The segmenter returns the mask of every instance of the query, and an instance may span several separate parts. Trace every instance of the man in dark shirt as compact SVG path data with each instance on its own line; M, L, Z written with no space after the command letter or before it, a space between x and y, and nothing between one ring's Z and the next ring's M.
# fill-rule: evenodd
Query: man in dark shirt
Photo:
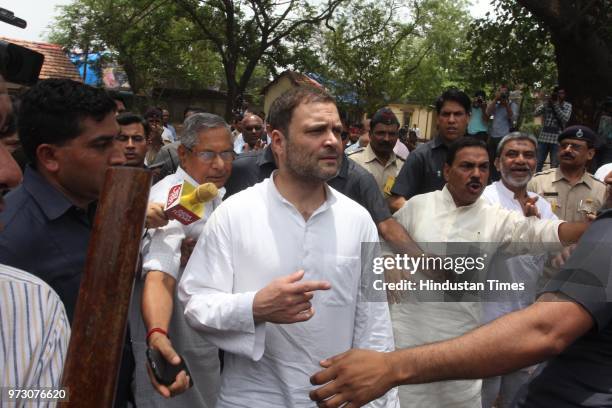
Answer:
M6 196L8 210L0 214L0 221L4 226L0 239L0 262L32 273L45 281L57 292L64 304L68 317L72 321L77 300L95 210L108 166L125 164L125 156L115 140L120 131L115 116L115 103L106 92L71 80L50 79L41 81L25 93L22 100L18 120L18 129L24 150L30 162L25 172L22 184ZM127 404L131 374L131 351L123 350L128 359L123 361L116 401L118 407Z
M449 144L458 138L465 135L471 112L471 101L468 95L458 89L451 89L444 92L436 101L438 135L432 140L418 147L415 151L411 152L399 173L391 190L391 196L388 200L392 212L399 210L407 200L416 195L443 189L444 183L443 170Z
M378 229L380 235L397 250L408 251L414 251L413 242L403 227L393 219L381 193L372 175L345 155L343 159L339 173L336 177L328 181L328 185L362 205L370 214ZM272 149L266 148L260 151L243 153L233 161L232 174L225 186L226 190L225 198L264 180L277 168Z
M412 384L456 379L481 378L500 375L544 361L530 381L520 392L516 402L518 407L609 407L612 400L612 261L610 254L612 243L612 208L602 213L581 238L576 249L558 274L548 283L538 301L525 309L511 313L462 336L445 341L382 354L363 350L354 350L321 363L328 369L313 376L313 384L328 384L310 394L323 407L337 407L349 400L354 406L359 406L385 393L387 389L402 384Z

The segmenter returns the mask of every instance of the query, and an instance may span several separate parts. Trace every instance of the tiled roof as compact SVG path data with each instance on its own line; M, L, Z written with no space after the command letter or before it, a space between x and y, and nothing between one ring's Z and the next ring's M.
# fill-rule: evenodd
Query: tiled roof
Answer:
M44 55L45 59L39 77L40 79L55 78L63 78L72 79L76 81L83 82L75 65L71 61L60 45L40 42L35 42L8 38L0 36L0 40L10 42L40 53Z
M269 88L280 80L281 78L286 77L296 86L304 86L311 87L323 90L324 88L320 83L311 78L306 75L294 71L286 70L271 82L264 87L260 93L265 94Z

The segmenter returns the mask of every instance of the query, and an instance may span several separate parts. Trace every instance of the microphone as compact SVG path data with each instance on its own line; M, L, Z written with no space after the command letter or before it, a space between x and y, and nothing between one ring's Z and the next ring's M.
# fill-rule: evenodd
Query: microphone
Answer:
M184 225L188 225L204 217L205 204L215 198L218 194L218 190L215 184L209 182L198 186L197 187L186 181L176 185L170 189L164 212L169 219L176 219Z

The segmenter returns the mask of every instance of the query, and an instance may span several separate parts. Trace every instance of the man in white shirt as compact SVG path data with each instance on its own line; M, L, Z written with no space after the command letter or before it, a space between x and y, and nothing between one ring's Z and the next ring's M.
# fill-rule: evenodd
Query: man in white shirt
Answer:
M481 196L489 174L489 161L486 144L474 138L460 138L450 146L444 170L446 184L443 190L415 196L409 200L395 215L420 247L429 253L440 255L446 243L459 242L471 243L475 247L480 244L489 254L497 248L510 249L515 253L533 251L537 253L563 248L561 242L567 243L576 242L586 229L587 223L571 223L555 220L542 220L488 204ZM480 326L480 308L477 302L427 302L411 301L393 305L391 310L396 346L408 349L423 344L447 340L461 335ZM371 364L380 357L373 354L365 357L361 351L352 351L321 362L326 369L312 377L315 384L331 383L313 392L310 397L319 402L333 396L333 402L327 401L320 405L326 407L340 407L343 401L350 401L356 406L369 400L368 396L403 383L383 376L381 371L371 371ZM448 381L425 384L412 384L400 387L400 400L402 407L475 407L481 405L481 381L476 379L456 380L461 377L450 377ZM354 357L358 355L370 366L368 370L357 369ZM534 212L533 203L526 203L527 214ZM415 278L421 278L421 272L416 271ZM436 356L429 355L431 362L436 361Z
M136 402L149 406L185 406L214 407L218 390L220 373L217 347L204 339L185 322L182 305L174 300L176 282L180 279L186 260L182 258L186 241L195 242L213 211L220 205L224 190L223 186L230 175L232 162L234 158L229 127L221 117L206 113L198 113L186 119L178 151L180 163L176 173L167 176L151 188L149 212L156 204L166 202L171 188L186 181L195 186L209 182L214 183L220 190L219 195L205 204L204 217L188 226L172 219L164 227L148 230L146 243L142 252L144 287L142 291L142 315L145 326L139 321L140 334L133 333L136 359ZM186 359L195 387L168 402L152 391L150 383L142 381L145 368L144 353L146 348L145 337L151 348L159 350L169 363L178 364L180 360L177 351ZM180 372L174 383L167 387L159 384L151 377L154 386L164 398L183 391L188 387L187 374ZM158 212L162 213L163 205L159 204Z
M605 179L607 175L609 175L612 171L612 163L608 163L598 168L594 175L597 179L605 183Z
M361 291L361 265L374 256L373 244L366 245L362 257L362 243L377 243L377 230L366 210L348 198L327 186L326 181L338 173L342 156L340 137L342 126L334 98L316 91L298 88L285 93L273 103L270 113L272 148L278 160L278 169L268 179L228 198L215 212L205 226L179 285L179 293L188 322L209 340L225 351L224 367L217 407L311 407L309 376L317 369L319 360L356 346L388 353L394 349L388 310L386 302L366 302ZM392 391L373 404L380 407L397 407L397 391Z
M482 195L485 200L493 205L497 204L504 208L523 213L528 204L533 205L538 217L542 219L557 220L557 216L552 211L551 206L546 200L535 193L527 191L527 185L535 171L537 163L537 141L534 136L518 132L512 132L504 137L497 146L495 164L502 178L486 187ZM486 278L491 279L495 278L508 282L524 283L526 290L522 292L499 292L482 304L483 311L482 322L487 323L513 311L527 307L535 301L537 282L543 272L546 254L509 256L500 255L493 262L489 269L492 273ZM498 399L498 407L503 408L510 407L521 386L527 382L531 369L527 367L506 375L483 379L482 389L482 408L490 408Z

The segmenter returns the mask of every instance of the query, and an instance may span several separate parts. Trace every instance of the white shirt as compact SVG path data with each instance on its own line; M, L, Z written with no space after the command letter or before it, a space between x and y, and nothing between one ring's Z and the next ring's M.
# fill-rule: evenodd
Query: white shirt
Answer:
M161 135L162 140L164 144L169 144L174 142L174 136L172 132L169 128L164 127L164 129Z
M169 400L165 399L154 390L147 374L144 356L147 348L145 341L147 331L143 322L140 307L143 289L143 281L136 281L133 293L132 306L130 313L130 325L132 337L132 346L135 358L135 367L133 383L134 397L137 406L158 407L177 407L195 406L205 408L213 408L218 394L220 378L220 366L217 347L201 337L200 333L191 328L186 322L182 306L175 293L173 297L173 308L169 328L169 334L173 347L187 362L194 384L193 388ZM180 267L181 243L186 238L198 238L205 224L216 207L220 205L225 189L221 188L218 196L206 204L203 218L189 225L184 225L173 219L166 226L155 229L149 229L143 243L142 257L143 261L143 278L151 270L164 272L178 281L184 269ZM166 203L170 188L185 181L195 186L200 185L179 166L176 172L167 176L152 187L148 201Z
M481 243L487 252L498 246L506 246L517 254L532 249L543 252L547 248L543 243L555 243L559 249L558 226L562 221L540 220L534 217L525 218L522 214L488 204L481 196L473 205L457 207L446 185L443 190L415 196L409 200L394 216L426 253L444 255L447 243L458 242ZM410 301L390 306L396 345L397 349L450 339L461 335L479 326L481 321L479 302L426 302ZM480 407L481 380L456 380L399 387L401 407Z
M0 387L21 388L36 388L49 387L55 389L60 388L63 368L70 336L70 329L63 304L58 296L49 285L33 275L9 266L0 264L0 371ZM16 400L16 405L8 402L8 395L4 389L0 406L5 402L10 406L33 406L38 404L21 398Z
M541 253L540 255L521 255L510 257L501 256L492 263L490 270L497 275L493 278L504 275L503 281L524 283L526 288L525 292L511 292L507 298L499 298L500 302L484 302L482 321L486 323L513 311L528 307L535 299L537 282L543 271L546 255ZM491 205L499 205L504 208L523 214L523 210L519 201L514 197L514 193L505 186L502 181L496 181L485 188L482 197ZM533 192L527 192L529 197L538 197L536 204L541 219L558 220L557 216L553 213L550 203L544 198Z
M186 226L175 220L170 220L166 226L148 231L143 253L143 275L151 270L160 271L170 275L178 281L181 253L180 249L182 241L186 238L198 239L206 222L213 212L220 204L226 188L221 188L217 197L205 204L204 215L200 220ZM152 187L150 193L149 202L155 202L166 203L169 191L171 187L186 181L195 186L200 185L179 166L176 172L167 176Z
M409 151L405 144L398 139L395 146L394 147L393 152L399 157L403 160L406 160L409 154Z
M600 166L594 175L594 177L598 179L603 182L608 173L612 172L612 163L610 163Z
M326 186L326 200L306 222L297 209L279 193L273 181L273 176L227 199L214 213L204 229L179 285L179 296L185 307L185 315L192 326L201 330L209 340L225 351L225 364L217 407L313 407L307 393L314 389L308 378L321 369L318 361L345 351L353 347L389 351L394 349L387 303L360 301L361 242L378 242L376 227L365 209L337 191ZM273 280L301 269L305 271L304 280L325 280L331 283L331 290L316 292L312 301L315 313L309 321L291 324L254 323L252 307L255 294ZM397 393L393 389L371 406L397 407Z

